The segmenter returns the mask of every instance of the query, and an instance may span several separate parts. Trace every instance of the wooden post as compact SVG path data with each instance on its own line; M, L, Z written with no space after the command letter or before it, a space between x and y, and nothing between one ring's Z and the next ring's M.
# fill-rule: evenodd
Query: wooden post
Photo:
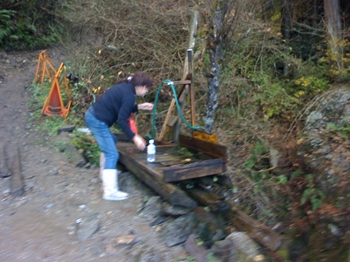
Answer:
M182 112L185 106L185 96L187 95L188 91L188 86L190 90L191 114L191 122L193 127L195 124L195 111L194 94L193 73L192 68L193 54L193 50L188 48L187 53L188 64L187 67L187 74L186 79L190 80L190 85L186 85L185 88L181 94L179 98L179 101L181 110ZM173 134L173 140L175 143L178 142L181 124L181 123L177 117L177 121L175 124Z
M176 115L177 115L175 99L173 98L171 102L165 119L160 133L156 140L160 141L163 140L167 133L171 131L169 126L168 125L172 118ZM188 49L193 49L195 44L195 38L197 31L199 13L200 12L196 11L192 14L190 30L188 41ZM188 80L189 69L188 66L189 65L188 60L188 54L186 54L183 73L182 80ZM186 85L184 90L183 91L179 96L179 101L183 101L188 92L188 85ZM177 137L178 136L174 135L173 139ZM177 128L176 126L175 131Z
M5 161L4 166L5 164L5 169L9 172L11 180L10 191L12 196L16 197L18 196L22 196L24 193L24 183L22 173L21 157L20 152L19 146L16 144L6 144L4 147L4 157Z

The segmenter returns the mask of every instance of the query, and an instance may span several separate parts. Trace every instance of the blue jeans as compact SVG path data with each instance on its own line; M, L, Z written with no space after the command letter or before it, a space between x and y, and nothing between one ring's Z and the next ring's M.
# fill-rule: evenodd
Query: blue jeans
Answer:
M99 120L94 116L92 107L90 107L85 115L85 123L93 135L97 143L105 155L106 159L105 165L104 169L116 169L117 163L119 158L119 154L116 147L117 141L116 137L110 130L107 124Z

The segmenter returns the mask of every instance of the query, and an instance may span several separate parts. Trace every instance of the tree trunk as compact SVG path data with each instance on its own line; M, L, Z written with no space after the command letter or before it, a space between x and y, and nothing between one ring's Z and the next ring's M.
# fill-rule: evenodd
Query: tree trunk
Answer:
M289 44L291 36L291 0L284 0L284 4L282 12L283 12L283 32L284 38L286 42L286 45L289 46ZM284 76L287 76L288 74L288 64L286 61L284 64Z
M211 34L209 39L210 53L210 74L208 84L208 98L204 128L206 133L211 133L213 124L214 122L215 112L218 106L218 93L219 89L220 77L220 61L222 58L222 51L223 37L221 31L222 31L225 14L227 10L227 1L221 0L214 2L213 16L211 28Z
M339 45L342 38L342 31L340 15L340 9L339 0L324 0L325 19L326 23L326 27L330 40L330 48L335 61L335 65L337 70L341 71L343 68L343 48Z

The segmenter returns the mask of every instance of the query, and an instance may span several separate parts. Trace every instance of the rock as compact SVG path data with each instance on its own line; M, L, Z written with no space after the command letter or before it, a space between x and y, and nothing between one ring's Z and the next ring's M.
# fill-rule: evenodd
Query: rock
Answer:
M207 258L208 253L209 255L209 251L205 249L202 245L198 245L196 240L195 236L191 234L186 241L184 245L185 249L191 256L195 258L195 261L200 262L209 262L209 260Z
M151 226L151 227L159 225L165 223L168 219L168 218L164 216L160 216L150 224Z
M145 246L144 248L139 250L140 251L135 257L135 261L138 262L162 262L164 261L162 257L158 254L156 253L152 247L147 247Z
M162 198L161 200L160 196L153 196L147 201L140 214L141 217L152 218L153 218L159 215L161 210L161 206Z
M187 214L189 215L185 215L178 218L173 221L168 222L161 231L161 233L168 247L171 247L180 244L184 243L192 232L193 232L194 226L193 214Z
M87 162L74 146L70 144L67 144L65 151L65 153L69 155L69 162L73 164L76 167L84 167L86 163Z
M246 233L242 232L233 232L223 240L215 242L210 250L212 252L224 262L236 261L237 262L255 261L257 262L261 261L265 261L265 258L260 252L258 244L253 241Z
M117 237L116 241L116 245L124 245L131 246L139 242L140 240L134 235L130 235L130 234L128 235L121 235Z
M98 214L96 213L84 218L78 219L76 222L76 234L79 241L84 241L88 239L95 233L99 230L99 221Z
M60 134L62 132L69 132L69 133L73 131L75 129L75 125L65 125L67 126L60 127L58 130L58 134Z
M348 130L350 126L350 90L342 89L336 89L326 93L317 101L316 105L307 117L304 129L298 140L298 145L296 149L296 156L300 161L300 165L304 170L312 175L312 179L318 189L321 189L326 201L335 205L341 208L347 208L350 200L350 187L344 187L344 183L350 183L349 175L350 171L350 153L349 149L350 145L350 131Z
M68 155L69 162L76 166L77 167L83 167L85 166L87 162L79 151L71 143L71 141L68 133L64 132L62 132L57 136L52 139L52 140L58 148L60 152L64 152L67 157Z
M211 248L210 251L216 256L223 262L235 261L239 262L237 252L233 246L232 241L231 241L228 239L223 239L225 240L217 241L215 242Z
M193 209L184 207L181 206L171 205L165 202L162 206L162 213L165 215L175 216L179 216L184 215L188 213Z

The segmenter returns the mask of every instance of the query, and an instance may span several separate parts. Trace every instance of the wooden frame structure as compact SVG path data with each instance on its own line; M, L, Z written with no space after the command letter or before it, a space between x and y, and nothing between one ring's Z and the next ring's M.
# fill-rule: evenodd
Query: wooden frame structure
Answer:
M118 136L118 141L119 162L121 163L136 176L156 192L172 204L191 208L197 206L197 202L189 196L179 187L172 183L212 175L218 175L226 172L226 160L227 156L226 147L216 144L199 140L195 138L182 135L179 136L179 145L156 141L156 161L150 163L146 161L147 157L146 152L141 152L135 148L132 143L123 141L123 136ZM192 152L196 152L201 154L207 159L199 160L194 157L190 158L179 153L179 147L184 147Z
M69 87L69 83L66 76L66 71L64 63L61 64L54 77L52 85L49 93L44 103L41 113L44 115L52 116L53 115L63 116L67 118L72 102ZM67 101L65 106L61 92L61 85L63 85L67 96Z
M45 79L46 76L50 82L51 82L56 73L56 71L52 64L48 54L46 50L40 52L37 65L36 72L34 80L34 83L41 83L40 90L42 89L42 85Z

